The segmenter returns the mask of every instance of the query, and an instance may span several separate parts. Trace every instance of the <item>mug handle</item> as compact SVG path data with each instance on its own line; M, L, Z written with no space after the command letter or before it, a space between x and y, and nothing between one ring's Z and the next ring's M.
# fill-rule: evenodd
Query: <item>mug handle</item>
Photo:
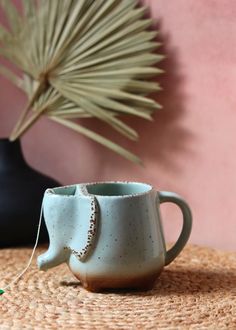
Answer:
M181 232L179 237L177 241L173 247L170 250L166 251L165 260L165 265L167 265L171 263L179 254L182 250L186 244L190 235L192 226L192 216L191 211L188 205L182 197L175 193L171 192L163 191L159 191L161 192L158 192L160 204L163 203L167 202L171 202L177 205L181 209L183 216L183 224Z

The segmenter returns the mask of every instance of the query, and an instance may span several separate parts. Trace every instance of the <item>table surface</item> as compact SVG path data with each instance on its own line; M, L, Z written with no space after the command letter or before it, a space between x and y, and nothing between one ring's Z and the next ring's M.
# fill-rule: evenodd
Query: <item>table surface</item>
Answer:
M146 292L127 292L91 293L82 288L79 283L70 272L65 264L59 266L46 272L38 271L36 264L36 258L46 247L38 247L36 255L30 268L23 277L0 297L0 330L29 329L163 329L236 329L236 253L222 252L207 248L189 245L171 265L165 268L153 289ZM24 268L28 261L32 250L28 248L0 249L1 267L0 271L1 287L5 285L18 273Z

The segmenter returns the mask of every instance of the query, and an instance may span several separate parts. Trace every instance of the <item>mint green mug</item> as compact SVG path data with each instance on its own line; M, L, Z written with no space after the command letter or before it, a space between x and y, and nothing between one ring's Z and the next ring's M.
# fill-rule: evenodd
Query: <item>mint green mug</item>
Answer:
M50 245L48 251L38 257L38 267L43 271L65 262L73 273L87 290L97 292L106 289L133 288L142 290L152 288L158 276L164 267L173 261L185 245L191 232L192 218L190 209L186 202L177 194L164 191L157 192L153 187L147 184L134 182L104 182L73 185L46 190L43 201L43 209L45 221L50 239ZM165 202L172 202L179 206L183 215L183 225L181 233L176 243L170 250L166 251L165 243L159 210L160 204Z

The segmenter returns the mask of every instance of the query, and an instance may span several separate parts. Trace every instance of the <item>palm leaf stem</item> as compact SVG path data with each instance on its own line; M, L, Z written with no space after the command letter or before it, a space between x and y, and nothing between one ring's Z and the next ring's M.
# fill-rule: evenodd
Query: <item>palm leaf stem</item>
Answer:
M45 90L45 86L46 86L45 80L41 80L38 85L33 94L28 102L28 103L24 110L20 116L10 136L10 141L15 141L21 134L21 128L31 108L34 103L38 98L41 93Z

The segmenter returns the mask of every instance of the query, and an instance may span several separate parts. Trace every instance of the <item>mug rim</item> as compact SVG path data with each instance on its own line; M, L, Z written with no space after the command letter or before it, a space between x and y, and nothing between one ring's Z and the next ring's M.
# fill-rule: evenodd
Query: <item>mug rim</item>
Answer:
M121 180L112 181L108 180L110 181L98 181L83 183L79 183L75 184L56 187L47 189L45 193L55 196L67 197L70 198L78 196L79 195L71 194L65 194L57 193L57 190L74 188L76 189L77 186L82 186L84 190L84 195L87 196L96 196L106 198L130 198L147 195L148 194L152 191L155 190L153 186L151 184L137 181L129 181L125 180L121 181ZM126 194L112 195L96 194L90 193L87 191L87 187L91 186L102 185L111 184L119 184L142 185L147 187L147 190L138 193Z

